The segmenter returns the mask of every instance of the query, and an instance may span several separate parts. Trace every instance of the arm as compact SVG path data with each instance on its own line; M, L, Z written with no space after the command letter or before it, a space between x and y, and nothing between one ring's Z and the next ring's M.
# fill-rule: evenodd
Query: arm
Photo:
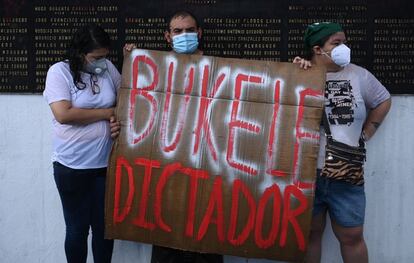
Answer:
M116 120L115 116L111 116L109 121L110 121L111 136L114 140L115 139L119 136L120 132L121 126L120 122ZM128 43L124 45L123 50L123 54L124 56L129 55L130 51L131 53L133 49L137 48L135 44L132 44Z
M391 106L391 98L388 99L384 101L375 108L370 111L364 124L363 129L363 136L365 141L368 141L375 133L380 125L387 114Z
M58 101L50 104L51 109L54 116L57 121L62 124L67 124L71 123L76 124L89 124L97 121L104 120L109 120L114 114L114 108L88 109L78 108L72 107L71 102L64 100Z

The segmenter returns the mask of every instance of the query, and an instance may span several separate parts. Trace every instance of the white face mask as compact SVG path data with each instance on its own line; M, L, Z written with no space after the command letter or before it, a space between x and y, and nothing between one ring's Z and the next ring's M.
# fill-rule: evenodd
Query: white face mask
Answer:
M350 48L345 45L346 44L342 44L334 48L330 51L331 55L330 57L327 53L328 52L326 52L322 50L324 53L322 54L326 55L331 58L333 62L337 65L341 67L344 67L350 63L351 56L351 52Z

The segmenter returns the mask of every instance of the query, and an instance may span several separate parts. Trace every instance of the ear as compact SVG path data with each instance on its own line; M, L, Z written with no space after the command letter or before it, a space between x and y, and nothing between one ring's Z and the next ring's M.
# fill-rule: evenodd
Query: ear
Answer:
M86 55L82 53L78 55L80 56L79 57L82 63L85 64L87 62Z
M314 54L321 55L322 53L322 48L319 46L313 46L313 49L312 47Z
M202 35L202 29L199 27L197 31L198 39L201 39Z
M171 35L169 31L165 31L164 34L164 36L167 42L170 44L172 43L172 40Z

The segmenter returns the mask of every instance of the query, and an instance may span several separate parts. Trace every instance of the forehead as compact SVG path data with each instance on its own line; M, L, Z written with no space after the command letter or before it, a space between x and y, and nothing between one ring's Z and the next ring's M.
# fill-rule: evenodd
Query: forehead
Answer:
M183 17L181 16L179 16L171 20L170 24L170 28L172 29L177 28L187 28L196 27L196 22L191 16L187 16Z
M97 48L99 49L95 49L85 55L92 57L98 57L105 56L109 53L109 49L105 48Z
M344 32L338 32L330 36L327 42L331 43L332 42L338 41L342 42L346 40L346 37Z

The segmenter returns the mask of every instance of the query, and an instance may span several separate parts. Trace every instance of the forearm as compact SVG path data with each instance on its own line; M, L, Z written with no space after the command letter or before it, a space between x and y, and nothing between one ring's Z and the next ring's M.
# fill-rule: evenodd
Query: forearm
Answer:
M62 124L87 124L102 120L109 120L114 114L114 108L107 108L89 109L72 107L72 104L68 101L60 101L51 104L50 106L55 117L58 122Z
M106 109L93 109L73 108L75 107L68 109L67 111L62 118L62 124L87 124L95 122L102 120L108 120L109 122L110 117L114 114L112 108Z
M371 110L368 115L363 127L363 133L365 137L365 140L369 140L375 133L381 124L388 112L391 106L391 98L389 98L389 99L383 102L374 109Z

